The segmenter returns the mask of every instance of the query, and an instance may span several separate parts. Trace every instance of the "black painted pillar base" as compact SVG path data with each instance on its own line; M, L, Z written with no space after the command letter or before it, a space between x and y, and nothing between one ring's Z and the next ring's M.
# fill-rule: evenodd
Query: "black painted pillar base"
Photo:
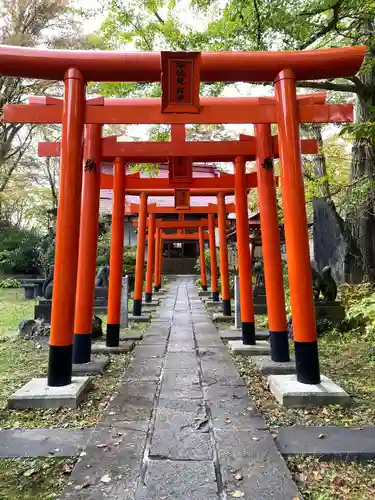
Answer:
M159 283L158 285L154 285L154 291L156 292L160 290L161 289L161 285Z
M219 300L219 292L216 291L215 293L213 290L212 295L212 300L216 302L220 301Z
M201 287L203 291L207 291L208 288L207 285L202 285Z
M245 322L243 320L241 325L242 331L242 340L244 345L256 345L255 328L254 322Z
M299 342L295 341L296 374L298 382L306 384L319 384L321 380L320 379L319 358L317 341L309 342Z
M48 386L55 387L70 385L72 378L72 361L73 347L72 345L64 346L55 346L49 345L49 354L48 373L47 382Z
M222 303L222 307L223 315L226 316L231 316L231 304L230 299L229 299L224 300L223 298Z
M119 345L120 331L120 325L118 324L107 324L106 337L106 346L109 347L118 347Z
M286 362L290 361L289 349L288 336L288 331L273 331L269 330L270 335L271 357L271 361L278 362Z
M133 315L136 316L141 316L142 310L142 301L138 299L134 299L133 304Z
M152 292L145 292L145 302L152 302Z
M74 334L73 351L73 363L78 364L89 363L91 360L91 332L84 334Z

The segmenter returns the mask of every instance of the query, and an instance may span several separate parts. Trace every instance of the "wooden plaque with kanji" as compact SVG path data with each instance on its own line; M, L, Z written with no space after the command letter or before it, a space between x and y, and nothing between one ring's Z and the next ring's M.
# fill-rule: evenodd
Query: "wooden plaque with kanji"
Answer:
M183 210L190 209L190 190L188 189L175 189L175 208Z
M170 157L168 162L169 172L169 179L170 183L191 183L193 179L192 172L192 158L183 156L177 156L175 157Z
M200 113L199 102L200 70L200 52L161 52L162 88L162 113Z

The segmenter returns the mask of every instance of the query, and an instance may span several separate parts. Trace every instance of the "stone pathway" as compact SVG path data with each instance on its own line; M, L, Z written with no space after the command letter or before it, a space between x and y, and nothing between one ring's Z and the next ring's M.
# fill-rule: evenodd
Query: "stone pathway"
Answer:
M9 458L51 456L65 457L74 456L80 453L85 447L93 429L68 429L61 428L57 429L13 429L0 431L0 458Z
M103 421L92 433L84 455L79 461L60 500L96 499L121 500L219 500L234 498L272 500L290 500L301 497L279 452L263 420L248 397L246 388L201 301L192 279L179 277L169 285L169 289L144 338L135 351L134 360L125 373L117 392L113 397Z

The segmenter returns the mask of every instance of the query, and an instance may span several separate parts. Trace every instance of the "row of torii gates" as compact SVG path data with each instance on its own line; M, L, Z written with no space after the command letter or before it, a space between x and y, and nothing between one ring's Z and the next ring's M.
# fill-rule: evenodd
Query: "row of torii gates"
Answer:
M147 205L148 196L175 196L176 209L181 213L191 213L189 196L217 196L217 205L201 208L208 218L213 299L218 299L214 229L217 212L219 232L221 286L224 313L230 312L225 196L234 193L243 342L255 345L255 335L248 225L247 189L258 188L269 327L273 361L289 361L289 353L273 159L279 156L286 246L295 349L297 380L302 383L319 384L320 376L301 158L301 153L317 153L315 141L300 141L299 123L327 123L353 121L352 105L326 105L324 94L296 95L296 81L352 76L360 69L366 47L355 47L300 52L136 53L39 50L0 46L0 72L5 76L64 80L64 99L32 97L27 104L4 106L4 121L21 123L62 123L61 145L55 143L41 144L38 153L43 156L59 156L61 165L48 376L48 386L61 386L71 384L72 361L84 363L90 360L100 189L113 189L113 198L107 338L108 345L118 345L120 328L120 311L124 226L125 194L139 194L139 211L134 314L141 314L144 273L144 257L147 217L148 213L149 263L146 280L146 301L152 297L152 263L156 255L155 286L160 284L160 248L162 224L155 220L155 212L165 209ZM85 99L85 89L87 81L162 82L162 99ZM199 86L200 82L274 82L275 96L267 98L199 98ZM207 142L190 142L185 140L185 124L253 123L256 137L242 136L239 141ZM171 124L172 142L117 142L116 137L102 137L102 125L107 124L161 124ZM224 174L214 179L192 177L193 161L229 161L234 163L234 175ZM126 163L146 163L169 162L169 179L142 178L138 175L126 175ZM202 252L205 235L204 222L187 225L197 228ZM114 175L101 173L100 165L103 161L113 162ZM257 171L246 174L245 165L247 160L256 160ZM273 122L278 125L278 138L270 135ZM186 228L187 221L176 221L176 228Z

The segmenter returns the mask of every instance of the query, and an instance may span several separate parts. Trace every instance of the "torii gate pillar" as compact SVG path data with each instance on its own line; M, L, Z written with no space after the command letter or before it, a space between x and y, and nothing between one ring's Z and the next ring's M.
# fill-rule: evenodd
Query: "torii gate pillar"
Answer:
M110 259L109 291L108 300L108 314L106 344L109 347L115 347L119 346L120 328L121 302L122 282L124 234L125 196L125 162L124 158L116 158L114 165L114 181L113 204L111 234Z
M304 187L301 164L298 109L296 94L296 82L294 74L291 70L283 70L275 80L275 90L277 102L278 120L278 128L281 148L280 155L282 195L283 200L285 233L289 280L295 350L297 380L302 383L311 384L320 384L320 376L312 281L305 202Z
M255 129L257 148L257 166L258 192L261 228L262 250L265 279L268 321L271 349L271 360L277 362L286 362L290 360L286 315L282 263L280 251L279 222L278 224L276 189L272 156L271 129L269 124L257 124Z
M62 125L60 191L56 232L56 245L54 269L54 280L49 354L48 377L47 382L49 386L63 386L71 384L74 320L78 259L79 234L82 182L82 144L84 124L85 99L85 83L82 75L77 69L71 69L65 72L64 81L64 97Z
M220 263L221 285L221 290L223 309L223 314L230 316L231 314L230 292L229 283L228 258L228 254L226 234L226 220L225 197L224 193L219 193L217 197L218 207L218 219L219 233L220 255Z
M78 364L91 362L91 344L95 286L96 262L97 253L100 188L101 144L101 132L102 126L98 124L88 124L86 128L85 153L84 157L86 164L84 173L80 228L77 285L75 312L73 358L73 363Z
M217 260L216 253L215 230L215 215L211 213L208 216L209 237L210 259L211 282L212 298L215 301L219 301L218 284Z
M204 230L203 226L199 226L198 230L199 238L199 246L200 258L201 280L201 287L203 291L207 291L207 278L206 274L205 255L204 231Z
M140 196L140 208L138 230L136 260L135 283L134 293L133 310L133 314L136 316L141 316L142 308L143 278L144 280L144 265L145 243L146 224L147 214L147 194L143 191Z
M157 292L161 287L161 285L159 279L159 271L161 263L161 244L162 246L161 237L161 232L160 228L156 227L155 238L155 259L154 280L154 291Z
M252 288L252 269L249 242L247 190L246 186L245 167L245 161L244 157L240 156L235 159L235 189L236 211L236 223L237 243L238 259L241 313L242 337L244 345L253 345L256 343L255 336L254 311Z
M145 296L145 302L152 302L152 282L154 262L155 250L155 214L149 214L148 225L148 244L147 267L146 281Z

